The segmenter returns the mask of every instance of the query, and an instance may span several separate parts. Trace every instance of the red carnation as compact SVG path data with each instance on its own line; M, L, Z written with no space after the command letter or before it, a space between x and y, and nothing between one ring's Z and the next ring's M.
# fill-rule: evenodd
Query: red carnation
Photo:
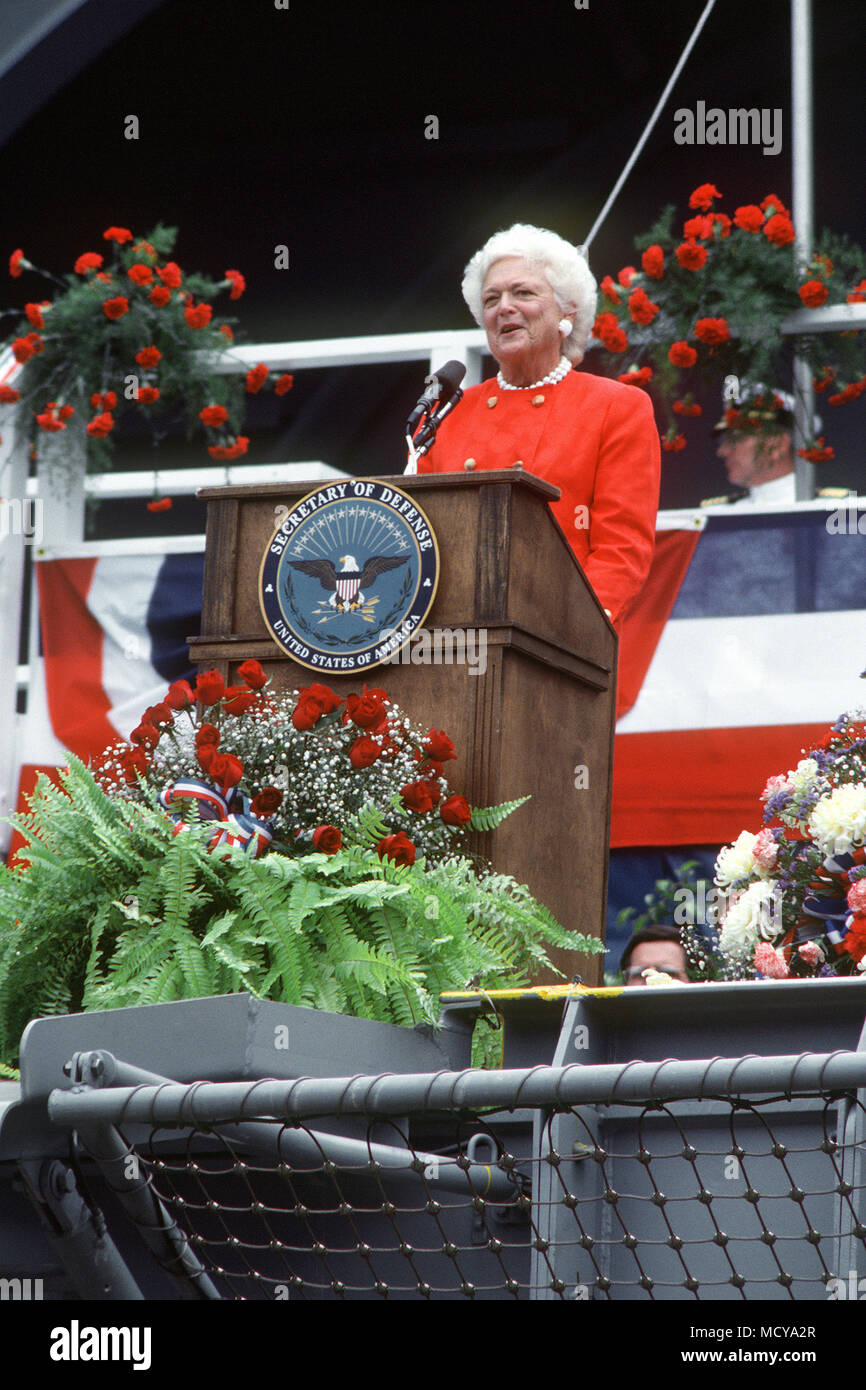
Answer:
M866 386L866 377L863 381L851 383L840 392L828 397L828 403L833 406L837 406L858 398Z
M234 333L230 325L226 324L221 324L218 331L225 336L229 341L233 341L234 337Z
M719 190L712 184L707 183L699 186L691 193L689 200L689 207L694 210L709 211L714 199L722 196Z
M156 273L161 281L163 286L173 289L179 288L182 282L182 276L180 268L175 262L168 262L162 268L158 268Z
M846 297L846 302L851 303L857 303L866 302L866 279L862 279Z
M422 747L426 756L429 760L440 764L457 757L452 741L441 731L430 729L429 733L422 741Z
M861 961L866 951L866 917L855 915L842 943L843 950L856 962Z
M822 375L818 378L813 378L812 386L816 393L821 394L825 393L831 385L835 377L835 372L833 368L829 366L825 366L822 370Z
M382 839L377 846L377 853L381 859L387 857L398 865L414 865L416 854L415 847L402 831Z
M430 785L422 779L402 786L400 794L404 805L410 810L421 814L430 812L433 808L434 802Z
M675 252L678 262L682 268L692 271L702 268L707 261L707 249L695 242L685 242L676 248Z
M466 825L470 821L472 812L468 802L463 795L452 795L443 802L439 813L444 823L458 827Z
M641 325L650 325L659 312L659 306L652 302L643 289L638 289L629 295L628 304L630 315L633 321Z
M760 207L753 205L745 205L736 209L734 219L735 226L749 233L757 233L762 230L764 223L764 215Z
M610 275L606 275L603 279L600 285L601 292L608 301L616 305L621 304L621 299L615 283Z
M44 319L40 305L33 303L27 303L25 306L25 314L28 320L34 328L41 330L45 328Z
M159 285L152 289L149 296L150 300L159 307L166 305L170 301L171 295L171 291L165 286Z
M634 276L637 272L634 266L629 265L621 269L618 274L617 279L620 286L627 289Z
M56 432L66 428L65 424L58 420L51 409L46 408L44 413L36 415L36 420L40 427L47 432Z
M618 376L618 381L624 384L640 387L644 386L653 378L653 368L647 366L622 374Z
M153 499L146 504L149 511L154 513L159 512L163 512L172 509L173 505L173 499L168 497L157 499Z
M798 456L812 463L819 463L829 461L835 457L834 451L831 446L826 446L823 434L812 447L798 450Z
M132 232L126 228L111 226L103 234L103 238L121 244L132 241Z
M682 433L665 436L661 441L663 450L669 452L678 452L686 447L686 438Z
M677 367L687 368L693 366L697 360L697 351L684 340L679 340L672 345L667 354L670 363Z
M87 424L87 433L93 437L104 437L108 435L114 427L115 422L112 414L106 411L98 415Z
M217 428L225 424L228 418L228 411L223 405L212 405L204 408L199 412L199 417L207 427Z
M811 279L801 286L798 291L799 296L806 307L818 307L826 302L829 293L825 283L816 279Z
M366 769L379 759L383 751L382 744L373 739L370 735L364 735L354 741L349 750L349 759L352 766L357 770Z
M683 416L696 417L702 415L702 406L695 402L687 400L674 400L672 407L674 413Z
M174 710L179 710L191 707L195 698L192 688L186 680L181 680L172 683L165 698L164 703Z
M95 409L103 409L107 411L113 411L117 404L117 397L115 391L110 391L103 393L97 393L91 396L90 401L91 406Z
M154 367L158 364L162 357L162 353L154 346L148 346L138 351L135 355L135 361L140 365L146 368Z
M12 344L13 354L18 362L23 364L44 350L44 343L36 332L31 332L22 337L14 340Z
M238 436L232 446L216 445L208 446L208 453L215 458L230 460L241 456L247 452L250 438L243 436Z
M248 659L239 666L238 675L247 685L255 690L261 689L267 682L267 677L260 663L253 659Z
M135 284L139 286L150 284L153 279L153 271L150 267L139 263L131 265L127 272L128 278Z
M9 262L9 274L14 278L19 278L24 268L30 268L30 264L25 258L22 250L19 248L14 251L10 257Z
M225 682L219 670L213 669L198 675L196 680L195 695L198 702L206 706L214 705L221 700L225 692Z
M9 404L17 402L21 399L21 393L16 389L5 385L0 385L0 404Z
M160 396L160 392L158 388L150 386L144 386L139 389L137 398L140 403L147 404L153 403L158 400Z
M659 280L663 278L664 272L664 253L662 247L656 244L651 246L644 251L641 258L643 271L651 278Z
M268 785L262 789L250 803L250 808L255 817L266 818L272 816L279 808L284 798L283 792L277 788Z
M795 241L795 231L792 223L788 217L783 215L773 215L764 226L764 234L774 245L783 246Z
M685 221L683 228L683 236L688 240L701 240L709 238L712 234L713 228L713 217L702 215Z
M759 206L766 214L771 208L774 212L783 216L789 217L790 215L785 205L777 195L771 194L764 198Z
M106 316L109 320L116 320L125 315L129 310L129 300L123 296L118 296L103 302L102 308Z
M212 316L212 308L209 304L201 303L195 306L188 304L184 312L185 319L187 324L190 328L197 329L203 328L209 324Z
M274 391L276 395L281 396L287 393L293 387L294 379L292 374L284 374L279 377L274 386Z
M730 328L725 318L701 318L695 323L694 330L695 336L701 341L709 345L719 345L730 340Z
M726 214L712 213L710 219L713 225L715 236L715 228L720 226L722 238L730 235L731 219Z
M236 270L226 270L224 273L225 279L231 283L232 288L229 296L231 300L236 300L240 298L246 287L246 283L242 274Z
M313 832L312 841L314 851L330 855L335 854L342 848L342 837L340 829L331 825L324 824L317 827Z
M258 393L262 386L267 380L269 373L268 367L264 364L260 363L248 372L246 376L246 390L250 393Z

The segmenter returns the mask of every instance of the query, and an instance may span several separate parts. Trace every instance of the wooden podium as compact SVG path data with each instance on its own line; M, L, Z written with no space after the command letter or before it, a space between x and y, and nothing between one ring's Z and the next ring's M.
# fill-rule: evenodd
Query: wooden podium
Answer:
M474 675L469 664L412 665L407 658L353 676L313 672L284 654L269 635L258 605L258 571L265 549L281 518L277 509L322 486L320 482L201 489L208 505L201 636L190 640L192 660L233 680L238 663L258 658L277 689L294 689L322 680L343 697L364 685L382 687L419 725L445 730L459 755L445 767L450 787L480 806L531 795L532 799L489 834L476 836L471 847L528 886L564 926L600 937L604 932L616 685L617 638L547 503L559 496L557 488L518 468L503 471L379 478L413 495L433 526L440 550L440 579L426 629L486 631L486 671ZM554 951L555 962L568 978L578 971L588 984L601 981L601 958Z

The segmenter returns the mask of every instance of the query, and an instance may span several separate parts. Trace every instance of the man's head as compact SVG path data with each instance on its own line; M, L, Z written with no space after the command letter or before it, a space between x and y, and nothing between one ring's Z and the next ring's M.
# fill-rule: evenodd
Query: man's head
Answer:
M729 481L736 486L750 488L790 474L794 468L792 434L786 429L767 434L730 429L726 429L720 434L717 455L724 461Z
M623 952L620 965L626 985L644 985L646 981L642 972L650 968L668 974L674 979L684 983L688 981L686 952L681 943L680 931L676 926L659 925L644 928L634 933Z

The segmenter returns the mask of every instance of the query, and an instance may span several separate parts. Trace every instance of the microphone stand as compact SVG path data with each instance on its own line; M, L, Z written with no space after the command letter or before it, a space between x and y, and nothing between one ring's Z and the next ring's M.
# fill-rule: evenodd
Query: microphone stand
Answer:
M447 403L434 414L429 414L414 438L407 434L406 441L410 457L409 464L404 472L408 475L417 473L417 460L425 454L433 444L437 430L446 416L450 413L463 397L463 388L457 387L453 395Z

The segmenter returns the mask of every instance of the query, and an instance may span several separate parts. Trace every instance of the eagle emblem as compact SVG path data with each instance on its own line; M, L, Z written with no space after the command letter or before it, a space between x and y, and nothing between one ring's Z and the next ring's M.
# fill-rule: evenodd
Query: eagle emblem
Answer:
M341 612L362 607L366 601L363 590L369 588L380 575L408 562L408 556L390 556L380 555L369 558L360 571L353 555L340 556L338 562L344 567L338 572L332 562L326 559L304 560L288 560L289 565L294 569L318 579L323 589L332 591L328 602L329 606Z

